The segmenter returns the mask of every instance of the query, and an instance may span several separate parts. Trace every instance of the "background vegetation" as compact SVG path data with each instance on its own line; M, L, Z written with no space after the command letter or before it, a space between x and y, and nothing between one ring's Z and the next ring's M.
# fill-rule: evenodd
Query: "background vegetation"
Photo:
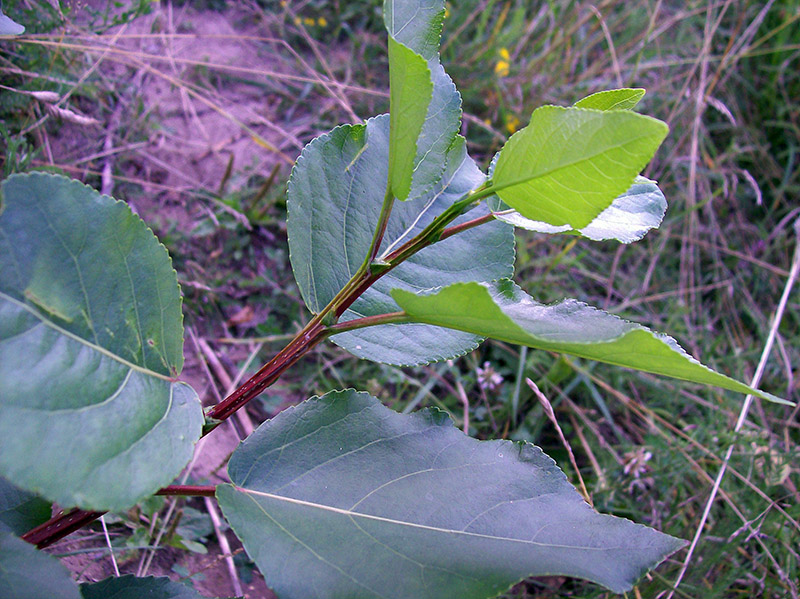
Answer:
M36 168L66 173L131 204L169 248L185 294L187 376L210 405L267 358L308 318L288 266L285 232L285 181L303 144L339 123L363 120L388 109L385 37L378 0L128 2L5 1L3 10L28 28L24 38L0 41L0 167L4 175ZM683 346L719 371L750 382L787 280L797 235L792 226L800 216L800 3L796 0L755 1L466 0L451 5L444 32L442 61L462 92L470 153L484 165L539 104L567 104L597 90L628 86L648 88L640 110L669 122L672 132L645 175L658 180L671 205L663 226L632 246L519 232L517 245L518 283L542 302L572 296L675 336ZM205 448L188 477L215 482L238 437L281 409L327 389L353 386L371 392L399 412L437 404L474 437L528 439L552 455L577 485L581 477L596 508L690 539L694 535L723 455L736 442L728 474L676 597L798 597L800 520L800 426L797 409L755 403L739 436L732 434L743 401L740 396L490 341L462 360L411 369L360 362L327 343L291 371L226 432L229 439ZM155 500L125 514L107 517L116 565L125 572L169 573L215 597L239 592L256 598L268 593L208 502ZM760 387L783 397L800 400L794 372L800 358L800 302L793 292ZM114 572L100 527L74 535L52 549L87 580ZM604 597L610 594L590 584L552 577L519 584L508 597ZM685 556L681 551L640 583L633 597L663 597L672 586ZM540 400L525 381L529 378L543 391L576 458L577 472Z

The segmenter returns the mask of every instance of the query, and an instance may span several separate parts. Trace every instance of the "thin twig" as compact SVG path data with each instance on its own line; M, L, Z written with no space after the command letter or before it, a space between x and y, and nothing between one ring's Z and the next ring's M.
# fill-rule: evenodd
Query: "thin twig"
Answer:
M104 536L108 547L110 556L116 577L120 577L120 573L119 569L113 549L111 543L110 538L104 516L101 516L100 519L103 531Z
M792 288L800 270L800 218L794 224L796 236L796 244L789 276L774 316L769 332L758 366L750 384L751 387L757 387L760 382L780 324ZM676 580L666 599L672 599L675 591L682 581L704 528L724 476L735 446L732 442L727 450L707 501L700 521ZM750 407L754 399L752 395L747 395L734 428L734 433L738 433L744 425ZM798 598L797 589L781 571L782 576L790 585L790 590L794 598Z
M570 445L567 441L557 420L551 404L545 395L540 391L538 387L530 378L525 378L526 382L536 396L542 406L544 411L548 418L554 426L559 437L568 454L571 464L577 475L582 494L589 505L594 505L588 492L576 461L574 454Z
M239 597L244 595L233 558L228 540L221 528L221 521L213 501L208 497L204 498L205 505L210 517L222 552L225 556L225 560L235 595Z

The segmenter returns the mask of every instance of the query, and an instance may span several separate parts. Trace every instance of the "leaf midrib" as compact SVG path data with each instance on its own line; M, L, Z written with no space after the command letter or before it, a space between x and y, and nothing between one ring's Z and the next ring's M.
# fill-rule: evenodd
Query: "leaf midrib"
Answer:
M591 547L576 545L566 545L538 542L532 540L518 539L444 528L393 519L354 511L280 495L240 487L235 485L230 485L236 490L245 494L258 496L333 513L350 517L360 518L385 523L452 535L460 535L497 541L503 541L548 548L572 549L592 551L611 551L621 549L623 547ZM263 511L268 514L264 507L256 502Z
M151 370L131 362L121 357L105 348L67 330L59 326L47 319L40 313L28 305L10 296L3 292L0 292L0 299L7 301L25 310L43 323L44 325L49 327L61 334L88 347L117 362L137 372L173 383L173 379L165 375Z
M577 167L583 163L590 161L599 156L618 150L623 149L627 146L638 141L653 136L650 134L644 134L633 138L630 138L620 143L614 144L607 146L603 149L585 156L579 159L563 164L556 165L538 173L530 175L526 175L514 180L509 181L502 185L498 185L495 180L497 175L496 170L492 178L493 184L489 191L496 192L529 182L538 179L548 177L558 172L563 170Z

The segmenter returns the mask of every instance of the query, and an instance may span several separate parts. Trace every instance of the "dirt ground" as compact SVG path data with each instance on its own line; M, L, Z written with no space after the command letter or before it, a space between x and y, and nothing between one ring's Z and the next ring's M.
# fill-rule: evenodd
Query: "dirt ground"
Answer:
M66 163L82 164L88 149L98 145L98 133L105 155L102 178L102 193L125 198L147 223L168 221L188 231L204 209L202 203L191 200L198 190L214 190L228 177L269 176L277 164L284 180L301 148L314 134L314 120L298 101L290 114L281 114L281 97L291 92L285 83L293 84L303 60L275 37L275 16L254 11L253 5L231 2L225 12L196 10L189 4L156 3L151 13L107 32L108 53L92 54L101 77L122 82L109 120L89 126L65 121L58 134L47 139L48 152ZM158 550L146 574L183 580L207 597L236 597L238 584L247 599L270 599L273 595L255 570L250 581L242 580L243 569L233 573L216 534L224 535L232 553L242 554L241 544L223 522L222 529L208 538L206 555L169 548ZM240 441L257 425L245 413L234 423L228 422L199 443L188 476L210 484L226 482L225 463ZM83 530L53 548L53 553L60 554L65 565L83 581L95 581L116 574L98 526L92 531ZM186 365L181 376L197 390L206 405L216 402L234 374L217 360L220 356L203 340L186 338ZM156 124L144 141L127 142L124 127L134 109L139 111L139 120ZM139 553L120 564L121 573L136 573L141 560ZM221 82L201 61L224 66L225 80ZM333 109L342 99L323 99L323 110ZM137 184L136 194L120 188L126 179ZM247 351L234 349L225 358L243 358ZM201 498L189 501L194 508L206 511ZM73 14L78 24L81 16L80 9ZM94 1L95 9L105 3Z

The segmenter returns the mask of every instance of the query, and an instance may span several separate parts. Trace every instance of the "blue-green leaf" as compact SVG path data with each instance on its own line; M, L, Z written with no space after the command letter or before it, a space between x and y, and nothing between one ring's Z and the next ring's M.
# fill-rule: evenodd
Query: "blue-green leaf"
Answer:
M616 592L626 591L648 570L685 543L624 519L599 514L585 502L550 458L534 445L504 441L479 441L463 435L440 410L426 410L409 415L398 415L367 394L347 390L312 399L267 421L236 450L227 468L232 484L218 486L217 496L227 519L279 599L323 597L418 599L480 599L495 596L526 576L571 575L597 582Z
M188 385L174 381L182 365L183 334L180 293L167 251L126 204L105 196L78 182L50 174L15 175L3 182L0 221L0 473L16 485L63 505L102 511L126 509L172 481L190 459L204 420L198 397Z
M59 561L8 532L0 532L0 589L3 599L82 599L77 585L71 578L68 571Z
M388 153L388 117L382 116L368 121L366 125L340 127L310 143L304 150L292 174L288 191L288 231L291 262L302 295L311 312L318 312L333 298L362 264L370 245L375 224L381 209L387 174L386 160ZM458 281L478 281L510 276L514 258L513 229L504 223L493 222L452 237L425 249L385 275L359 298L343 316L342 321L399 310L389 292L395 288L418 290ZM332 336L332 340L359 357L394 364L417 364L454 357L475 348L481 339L477 336L425 325L407 324L371 327ZM453 202L484 181L484 176L467 155L463 138L458 138L449 153L441 180L424 196L394 205L381 248L382 253L412 238ZM487 213L484 205L461 217L456 223Z

